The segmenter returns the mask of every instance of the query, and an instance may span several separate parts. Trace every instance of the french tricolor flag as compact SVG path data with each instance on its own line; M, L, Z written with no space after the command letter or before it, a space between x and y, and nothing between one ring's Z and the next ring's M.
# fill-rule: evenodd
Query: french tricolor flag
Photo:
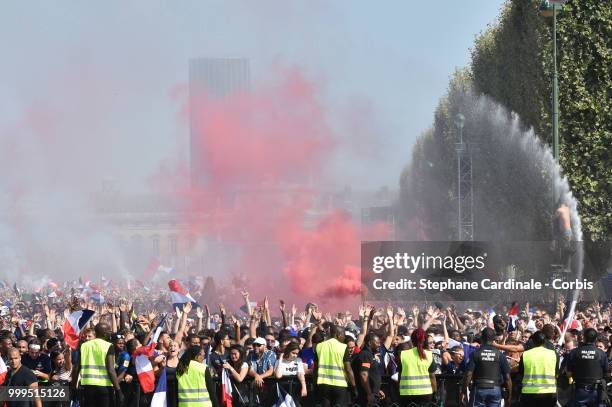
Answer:
M95 312L94 310L83 309L74 312L70 314L63 325L64 337L66 344L72 348L72 349L76 349L78 345L80 332L87 324L91 319Z
M511 332L517 329L518 311L518 304L517 302L513 302L509 311L508 312L509 321L507 327L508 332Z
M3 358L0 357L0 385L2 385L3 384L7 374L8 369L3 359Z
M167 407L167 388L166 369L164 368L159 376L157 385L155 389L155 392L152 398L151 402L150 407Z
M232 387L231 380L228 373L227 369L223 369L222 374L222 388L221 405L224 407L232 407Z
M163 272L169 274L174 271L174 267L165 266L159 262L160 261L154 258L149 263L142 276L145 279L149 279L153 277L157 272Z
M155 389L155 378L152 365L149 358L152 357L156 344L154 341L149 345L139 347L133 354L137 373L141 388L144 393L152 393Z
M169 287L171 296L171 300L173 304L173 308L184 304L188 302L193 302L191 303L197 304L194 298L190 295L188 291L183 288L177 280L173 279L168 282Z

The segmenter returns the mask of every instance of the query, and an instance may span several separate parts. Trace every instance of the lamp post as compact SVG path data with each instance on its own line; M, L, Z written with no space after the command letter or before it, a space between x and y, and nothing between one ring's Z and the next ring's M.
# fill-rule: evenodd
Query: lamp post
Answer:
M559 109L558 100L558 81L557 58L556 24L556 15L562 8L564 0L541 0L540 7L541 15L545 17L552 17L552 32L553 38L552 43L553 74L552 105L552 118L553 144L552 146L554 161L559 164L559 147L558 124ZM558 193L555 187L553 178L553 205L556 205L558 198Z
M456 144L457 160L457 182L458 218L458 241L463 241L462 224L462 196L461 185L462 181L461 177L462 157L464 150L464 146L462 138L462 130L464 126L465 118L464 114L458 113L455 117L454 123L457 128L459 142Z

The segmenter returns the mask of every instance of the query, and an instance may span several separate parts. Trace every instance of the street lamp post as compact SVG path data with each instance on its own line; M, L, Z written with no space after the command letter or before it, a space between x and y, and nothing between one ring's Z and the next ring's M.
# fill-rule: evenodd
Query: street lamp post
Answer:
M552 101L552 127L553 137L552 144L553 156L556 163L559 163L559 146L558 123L559 115L558 92L558 80L557 57L556 23L556 15L561 10L564 0L543 0L540 5L541 14L545 17L552 17L552 27L553 42L552 46L553 78ZM553 178L553 205L556 205L558 198L558 192L555 187Z
M463 114L460 113L455 116L455 124L457 128L459 142L456 144L457 160L457 182L458 218L458 241L463 241L462 224L462 204L461 177L462 157L464 150L464 146L462 136L462 131L464 124L465 118Z

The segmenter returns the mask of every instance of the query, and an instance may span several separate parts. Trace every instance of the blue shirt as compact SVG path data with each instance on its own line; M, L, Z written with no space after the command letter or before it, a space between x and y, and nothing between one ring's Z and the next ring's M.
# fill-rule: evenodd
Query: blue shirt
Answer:
M256 373L260 375L266 372L270 369L273 369L276 362L276 354L272 351L266 350L258 361L257 358L253 351L249 352L247 359L247 362L250 366Z
M312 369L315 356L313 347L307 347L309 348L304 348L302 349L300 357L301 357L303 363L307 364L308 368Z
M116 355L115 364L116 373L119 374L126 372L130 362L130 355L125 351L123 351Z

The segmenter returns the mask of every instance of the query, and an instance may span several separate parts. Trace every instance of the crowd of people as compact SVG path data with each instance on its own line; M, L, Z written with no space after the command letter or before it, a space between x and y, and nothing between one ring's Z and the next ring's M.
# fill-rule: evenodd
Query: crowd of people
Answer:
M530 364L529 350L541 346L554 351L556 356L553 386L543 383L535 386L554 388L554 400L564 404L574 398L576 372L569 354L584 342L592 343L605 357L603 376L608 375L612 350L610 342L612 304L579 303L571 321L565 320L567 304L562 299L556 304L524 304L500 305L484 309L445 307L441 303L399 306L362 304L353 314L348 311L333 314L312 302L299 309L282 301L273 307L267 297L255 306L247 291L242 292L243 307L231 311L219 303L212 311L208 305L189 302L173 306L168 299L157 298L144 291L135 291L128 297L84 296L74 292L58 295L37 295L6 286L2 290L0 354L8 371L2 385L36 388L62 386L69 390L70 400L36 400L8 401L6 406L156 406L162 391L166 406L279 406L283 405L322 406L384 406L437 403L448 405L496 405L475 400L480 358L490 357L502 368L499 383L492 383L507 406L517 402L528 406L525 379ZM66 327L74 322L74 314L85 309L96 311L79 332L76 345L67 339Z

